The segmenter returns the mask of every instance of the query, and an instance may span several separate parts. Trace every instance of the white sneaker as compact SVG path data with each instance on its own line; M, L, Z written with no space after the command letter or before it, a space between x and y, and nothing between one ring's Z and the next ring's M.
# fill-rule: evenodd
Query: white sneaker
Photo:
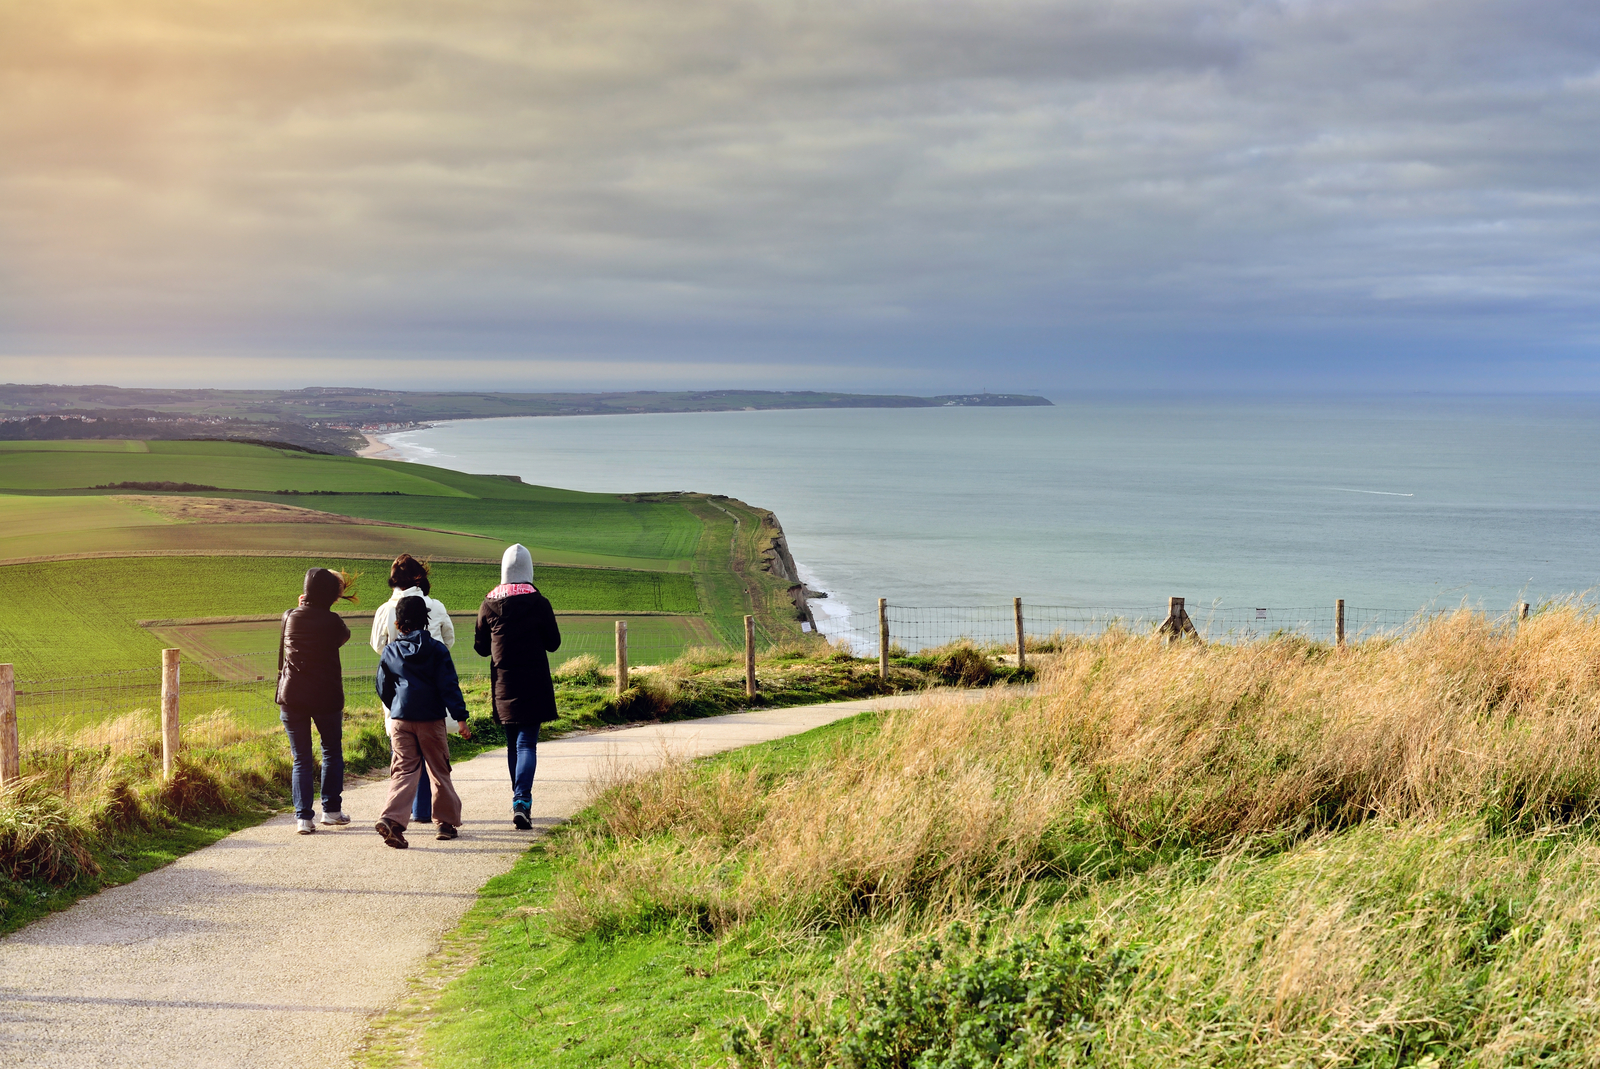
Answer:
M304 835L311 834L316 830L313 821L306 819L299 819L297 822L297 829L298 833Z
M350 824L350 818L341 811L331 812L324 812L320 820L322 824L328 826L341 826Z

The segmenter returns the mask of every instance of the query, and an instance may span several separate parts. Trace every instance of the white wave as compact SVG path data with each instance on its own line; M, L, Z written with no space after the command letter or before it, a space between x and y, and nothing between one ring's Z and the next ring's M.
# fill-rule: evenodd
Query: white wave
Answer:
M1394 496L1410 498L1414 497L1414 493L1406 493L1335 487L1328 487L1327 490L1338 492L1346 492L1386 496Z
M862 640L850 632L847 622L853 611L848 604L830 593L827 598L811 599L808 602L817 625L817 632L827 639L843 639L851 644L852 650L858 654L873 652L862 647ZM810 590L826 591L826 585L814 570L796 560L796 568L799 580Z

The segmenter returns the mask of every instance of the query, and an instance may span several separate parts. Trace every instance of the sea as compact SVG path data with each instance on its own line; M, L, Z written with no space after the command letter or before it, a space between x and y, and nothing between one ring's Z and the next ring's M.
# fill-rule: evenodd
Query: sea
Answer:
M874 610L879 597L899 606L1009 606L1019 596L1028 604L1112 610L1158 607L1180 595L1193 610L1331 607L1336 599L1402 614L1464 605L1498 614L1518 605L1587 594L1600 579L1600 398L1585 396L1323 396L1313 397L1097 395L1053 398L1053 407L812 410L521 418L446 422L384 438L406 459L477 473L515 474L530 482L588 491L700 491L731 496L776 512L807 584L829 596L813 603L822 627Z

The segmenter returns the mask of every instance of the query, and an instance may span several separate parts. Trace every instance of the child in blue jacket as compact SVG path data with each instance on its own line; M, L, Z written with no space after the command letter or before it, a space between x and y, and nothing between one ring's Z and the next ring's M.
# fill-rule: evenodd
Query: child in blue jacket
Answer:
M376 830L389 846L402 849L408 846L404 833L424 765L433 785L433 815L440 840L456 839L461 817L461 801L451 782L446 714L463 723L468 714L449 650L428 632L428 606L420 596L402 598L396 608L397 639L384 647L377 672L376 689L392 720L391 784L387 804ZM461 729L462 738L471 738L465 722Z

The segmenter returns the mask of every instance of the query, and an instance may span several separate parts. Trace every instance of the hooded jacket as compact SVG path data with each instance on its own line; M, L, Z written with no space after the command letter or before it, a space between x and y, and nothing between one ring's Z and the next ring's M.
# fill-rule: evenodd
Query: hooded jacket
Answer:
M275 701L286 710L302 714L316 714L341 711L344 707L342 669L339 650L350 637L349 628L331 607L343 591L338 575L324 568L312 568L305 574L304 589L306 604L285 612L280 642L278 686Z
M532 586L533 573L531 557L520 544L509 547L502 558L502 583L485 598L478 613L473 646L478 655L490 657L491 696L496 719L503 724L534 725L556 719L557 713L547 653L556 651L562 642L551 603Z
M377 671L375 687L391 718L412 721L435 721L444 719L447 711L458 721L467 719L468 714L453 661L447 648L424 629L403 634L384 648Z

